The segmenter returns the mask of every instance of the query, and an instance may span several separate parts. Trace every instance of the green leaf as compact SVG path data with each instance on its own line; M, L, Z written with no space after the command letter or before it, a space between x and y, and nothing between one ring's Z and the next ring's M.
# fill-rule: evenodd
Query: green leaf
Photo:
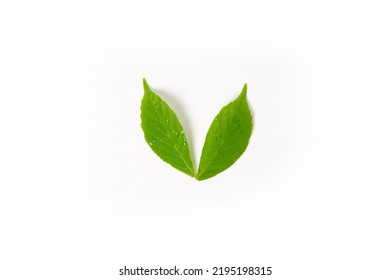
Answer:
M188 143L186 137L184 130L174 111L155 93L150 88L145 79L143 79L144 90L144 94L141 105L141 126L144 132L144 136L146 141L155 153L164 161L168 163L177 169L193 177L195 176L194 170Z
M246 99L247 89L247 84L245 84L241 93L238 98L221 109L209 128L203 148L200 162L198 172L196 176L196 180L204 180L216 175L230 167L243 153L246 149L248 145L252 130L252 116Z

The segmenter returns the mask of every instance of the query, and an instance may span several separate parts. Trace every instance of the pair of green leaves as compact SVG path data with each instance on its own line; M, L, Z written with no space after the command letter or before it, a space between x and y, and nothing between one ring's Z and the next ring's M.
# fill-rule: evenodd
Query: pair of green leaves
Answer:
M143 80L144 90L144 95L141 105L141 126L144 132L145 139L154 152L163 160L171 165L175 168L199 180L204 180L216 175L230 167L243 153L246 149L248 145L252 130L252 116L246 99L247 89L247 85L245 84L241 93L236 99L221 109L209 128L203 148L200 163L198 169L198 173L194 168L189 147L184 130L178 118L173 110L155 93L150 88L145 79Z

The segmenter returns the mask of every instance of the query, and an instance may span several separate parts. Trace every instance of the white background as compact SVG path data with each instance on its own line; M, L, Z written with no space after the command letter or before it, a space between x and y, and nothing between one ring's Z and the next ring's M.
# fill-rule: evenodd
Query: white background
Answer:
M78 1L0 1L0 279L128 279L117 275L122 266L201 268L210 270L214 266L273 266L273 275L264 279L391 279L390 203L391 193L391 131L391 47L390 30L391 22L389 1ZM142 76L178 112L193 147L197 163L208 127L220 108L238 95L244 83L248 82L248 99L254 115L254 130L248 150L229 170L207 181L199 182L177 171L155 156L143 139L139 116L142 93Z

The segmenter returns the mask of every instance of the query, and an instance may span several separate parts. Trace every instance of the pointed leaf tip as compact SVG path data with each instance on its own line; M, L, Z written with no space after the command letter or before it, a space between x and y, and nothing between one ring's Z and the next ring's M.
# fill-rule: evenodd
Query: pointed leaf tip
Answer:
M145 78L143 78L143 82L144 90L150 90L150 88Z
M242 91L240 95L243 95L245 98L247 95L247 83L245 83L243 87Z

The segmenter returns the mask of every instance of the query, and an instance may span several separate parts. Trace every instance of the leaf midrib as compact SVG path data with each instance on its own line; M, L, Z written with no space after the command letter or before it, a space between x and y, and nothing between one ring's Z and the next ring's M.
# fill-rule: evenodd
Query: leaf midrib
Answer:
M211 163L215 158L219 152L220 152L221 148L226 140L230 138L229 135L223 139L215 153L211 158L207 164L205 165L204 169L201 173L197 173L195 177L197 178L195 179L199 179L201 175L203 175ZM237 106L234 109L234 116L236 116L241 108L242 104L242 99L240 99ZM229 104L224 107L231 105ZM224 110L225 108L221 109Z
M171 138L170 133L168 133L160 117L156 112L157 109L159 109L155 107L154 104L151 99L149 94L149 96L148 97L152 106L155 110L154 109L154 113L157 117L162 125L162 127L175 150L180 157L183 162L188 169L194 178L195 174L195 173L193 169L188 165L186 161L183 157L181 153L179 151L174 143ZM187 138L186 139L187 141Z
M205 169L206 171L207 169L211 163L220 151L221 148L225 141L225 140L224 138L213 156L211 158L207 164L206 164L204 169L201 173L197 173L196 178L199 179L201 175L205 173Z

